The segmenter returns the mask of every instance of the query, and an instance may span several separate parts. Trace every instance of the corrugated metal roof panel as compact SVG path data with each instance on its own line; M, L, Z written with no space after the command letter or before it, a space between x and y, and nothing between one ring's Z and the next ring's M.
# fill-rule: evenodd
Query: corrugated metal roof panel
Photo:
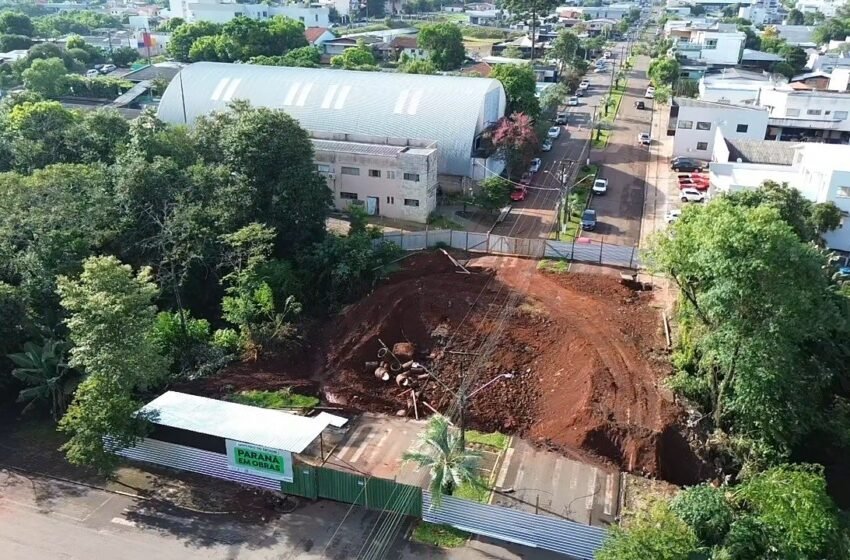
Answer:
M144 406L141 411L156 414L156 424L297 453L300 453L310 445L329 424L339 424L341 419L328 414L310 418L276 410L267 409L176 392L169 391Z
M312 139L315 151L336 152L393 157L403 151L404 147L379 144L371 144L352 142L334 141L328 140Z
M486 78L300 68L273 67L256 65L201 62L187 66L169 85L159 106L159 117L166 122L183 123L185 102L185 121L190 123L200 116L225 109L228 101L244 98L254 105L285 110L309 131L361 134L397 138L412 138L438 142L438 173L465 176L472 174L471 155L475 136L486 125L502 116L505 108L505 93L499 81ZM499 107L485 109L488 93L497 95Z

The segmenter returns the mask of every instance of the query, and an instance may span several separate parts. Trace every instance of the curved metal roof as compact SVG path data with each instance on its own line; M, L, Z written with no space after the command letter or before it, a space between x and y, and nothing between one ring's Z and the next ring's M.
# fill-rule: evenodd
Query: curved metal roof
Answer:
M263 66L256 65L201 62L186 67L171 81L162 98L158 112L162 120L175 123L192 122L198 117L225 108L229 100L246 99L253 105L281 109L296 118L306 130L437 141L439 173L467 176L471 173L471 154L475 135L487 124L504 115L505 93L499 81L482 78Z

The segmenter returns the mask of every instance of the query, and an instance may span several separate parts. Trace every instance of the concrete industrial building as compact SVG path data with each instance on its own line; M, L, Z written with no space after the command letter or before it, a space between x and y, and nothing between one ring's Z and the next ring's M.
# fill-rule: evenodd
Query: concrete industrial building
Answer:
M158 114L165 122L190 124L200 116L225 109L230 101L243 98L253 105L280 109L288 113L316 138L324 138L324 134L347 135L348 141L389 147L381 152L388 160L386 169L410 164L418 151L433 146L438 185L445 192L468 192L475 182L503 170L504 162L494 152L490 138L495 123L504 115L506 102L504 89L499 81L487 78L424 75L281 67L201 62L188 66L171 83L163 95ZM393 196L403 204L406 196L382 194L384 202L377 207L379 213L389 210L385 196ZM395 159L400 139L408 144L410 152ZM420 198L420 208L431 208L430 196ZM433 185L419 173L420 181L427 191ZM368 179L368 170L373 168L363 165L363 172ZM412 214L423 211L403 210Z

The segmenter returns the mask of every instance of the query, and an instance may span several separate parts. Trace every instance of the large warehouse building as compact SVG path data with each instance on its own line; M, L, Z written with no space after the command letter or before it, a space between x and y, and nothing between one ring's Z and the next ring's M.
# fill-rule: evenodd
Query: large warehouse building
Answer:
M248 100L252 105L281 109L296 118L305 129L319 137L334 134L387 139L379 144L398 147L399 139L411 139L411 146L421 147L424 142L435 146L439 186L445 191L466 190L474 181L502 171L504 164L493 152L489 139L492 126L504 115L506 102L504 89L498 80L482 78L279 67L202 62L188 66L171 82L163 96L159 109L159 117L166 122L191 124L197 117L225 108L228 102L238 99Z

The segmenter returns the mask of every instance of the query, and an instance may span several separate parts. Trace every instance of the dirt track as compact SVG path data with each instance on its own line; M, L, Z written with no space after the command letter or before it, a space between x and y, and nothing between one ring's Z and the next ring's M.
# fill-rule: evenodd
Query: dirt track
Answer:
M392 381L377 380L369 363L378 360L379 339L389 345L406 341L416 344L416 360L425 364L443 383L456 391L465 375L473 377L472 389L502 373L515 373L515 378L498 382L470 401L468 418L472 427L520 434L538 444L576 457L600 460L626 470L665 478L674 482L694 482L700 470L677 426L680 412L659 380L668 374L658 311L650 306L651 292L633 292L608 275L550 274L536 271L534 261L505 257L481 257L469 261L470 274L460 274L448 258L438 252L417 254L403 261L403 269L358 303L349 307L310 337L321 345L304 351L306 356L251 368L242 367L214 380L218 391L224 385L278 386L309 378L318 382L326 401L352 408L394 414L402 409L412 416L408 395ZM420 398L442 412L451 405L455 397L434 381L422 381Z

